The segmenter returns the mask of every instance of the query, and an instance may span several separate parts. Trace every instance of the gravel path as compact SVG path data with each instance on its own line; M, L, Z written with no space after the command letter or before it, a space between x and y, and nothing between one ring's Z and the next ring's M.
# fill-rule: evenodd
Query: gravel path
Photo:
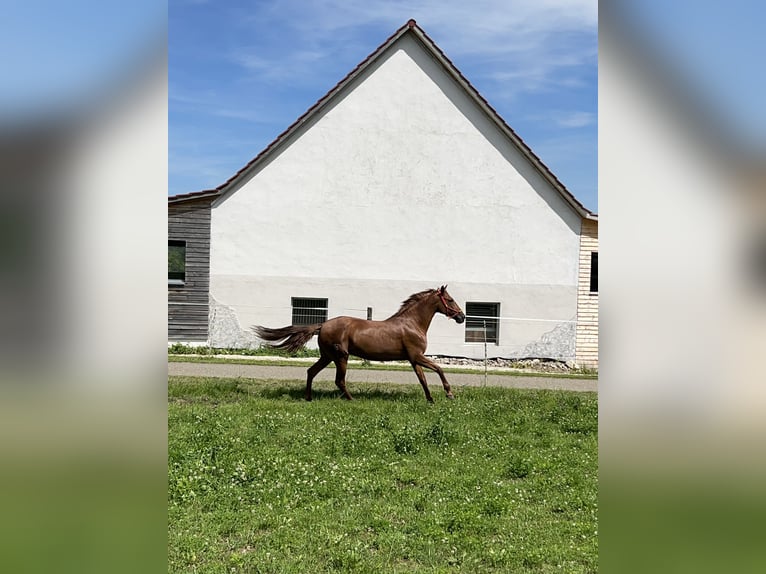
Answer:
M295 380L306 381L306 366L272 366L252 364L196 363L168 362L168 375L208 377ZM598 381L594 379L579 379L542 376L537 377L488 374L487 385L501 387L585 391L598 391ZM372 383L394 383L419 384L413 371L372 370L357 368L350 364L346 379L349 386L359 382ZM484 385L484 373L479 371L475 374L455 373L446 373L447 379L453 387ZM335 372L334 368L326 368L316 377L315 381L334 381ZM442 387L436 374L425 370L430 389Z

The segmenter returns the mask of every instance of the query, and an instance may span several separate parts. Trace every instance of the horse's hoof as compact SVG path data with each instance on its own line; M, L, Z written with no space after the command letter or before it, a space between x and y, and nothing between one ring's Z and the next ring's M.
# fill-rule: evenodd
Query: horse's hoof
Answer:
M448 399L453 400L455 399L454 395L450 393L446 395Z

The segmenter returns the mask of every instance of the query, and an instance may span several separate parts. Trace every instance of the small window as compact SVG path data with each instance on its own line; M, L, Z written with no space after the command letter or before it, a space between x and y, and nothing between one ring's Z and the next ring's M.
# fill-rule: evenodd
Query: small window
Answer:
M466 317L465 338L465 342L469 342L490 343L497 344L499 339L499 313L500 303L494 303L467 302L465 309Z
M591 252L591 259L590 282L590 293L598 293L598 252Z
M172 284L183 284L185 280L186 241L176 240L168 240L168 282Z
M292 297L292 324L298 326L307 325L311 325L327 321L328 303L328 299L324 298L304 298Z

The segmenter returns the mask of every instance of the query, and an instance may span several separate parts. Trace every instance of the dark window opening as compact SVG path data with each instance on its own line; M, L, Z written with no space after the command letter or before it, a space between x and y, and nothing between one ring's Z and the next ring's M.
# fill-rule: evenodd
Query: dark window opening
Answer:
M328 304L328 299L324 298L304 298L292 297L292 325L301 326L322 323L327 320Z
M168 240L168 280L174 282L185 282L186 249L186 241L176 240Z
M590 284L590 293L598 293L598 252L591 252L591 261Z
M484 342L497 344L499 339L499 313L500 303L467 302L465 309L466 317L465 338L465 342Z

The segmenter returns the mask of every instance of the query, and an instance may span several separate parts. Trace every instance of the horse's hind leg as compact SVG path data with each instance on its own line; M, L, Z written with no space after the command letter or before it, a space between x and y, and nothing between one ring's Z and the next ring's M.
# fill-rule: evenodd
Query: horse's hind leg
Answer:
M322 353L319 360L307 370L307 381L305 394L305 398L308 402L312 400L312 392L311 390L314 377L331 362L331 358Z
M335 384L343 393L344 397L348 400L353 400L347 389L345 380L347 369L348 353L344 353L342 354L339 353L340 356L334 360L336 367L336 373Z

